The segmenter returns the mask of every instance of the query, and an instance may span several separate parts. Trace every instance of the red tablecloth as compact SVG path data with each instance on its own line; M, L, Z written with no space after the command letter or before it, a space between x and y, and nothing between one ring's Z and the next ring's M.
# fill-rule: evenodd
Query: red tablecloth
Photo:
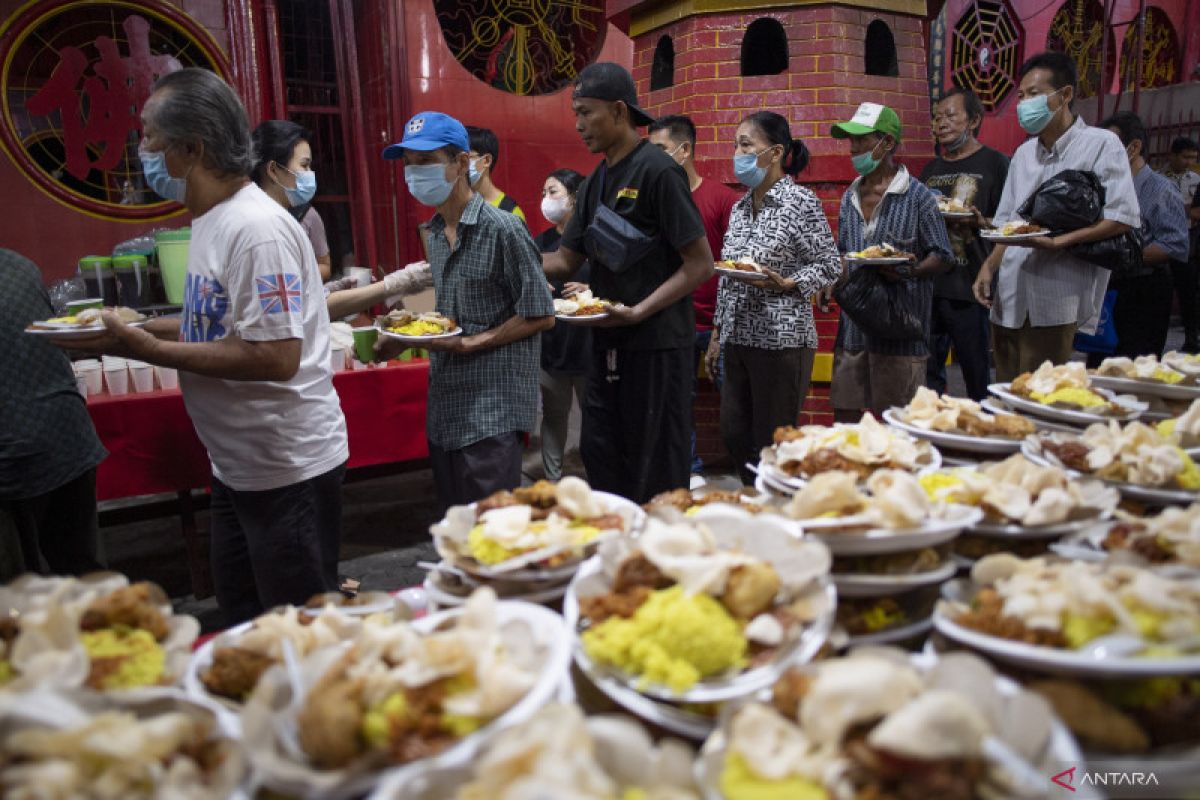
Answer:
M97 470L97 494L99 500L207 488L210 483L210 469L206 451L197 437L178 390L161 390L156 392L118 396L101 395L89 398L87 405L98 434L110 454ZM428 457L425 422L428 375L428 360L393 362L385 367L335 373L334 382L347 422L350 468L420 459Z

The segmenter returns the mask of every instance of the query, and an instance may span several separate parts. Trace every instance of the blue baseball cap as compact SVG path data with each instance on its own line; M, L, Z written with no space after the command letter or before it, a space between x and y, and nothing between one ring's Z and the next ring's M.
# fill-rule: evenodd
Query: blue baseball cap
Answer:
M470 150L469 138L465 127L456 119L440 112L427 111L417 113L405 125L403 139L398 143L392 144L383 149L382 158L390 160L402 158L404 150L431 151L449 145L455 145L465 152Z

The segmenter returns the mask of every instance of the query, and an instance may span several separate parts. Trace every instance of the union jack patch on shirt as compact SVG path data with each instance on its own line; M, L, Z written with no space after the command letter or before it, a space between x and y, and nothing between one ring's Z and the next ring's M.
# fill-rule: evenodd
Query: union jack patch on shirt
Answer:
M266 313L300 313L302 309L302 296L300 275L292 273L273 274L256 278L256 285L261 308Z

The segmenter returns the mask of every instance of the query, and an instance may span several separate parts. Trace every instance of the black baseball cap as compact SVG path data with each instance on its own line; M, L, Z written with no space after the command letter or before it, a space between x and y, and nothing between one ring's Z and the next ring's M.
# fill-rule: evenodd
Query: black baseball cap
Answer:
M574 83L573 98L590 98L623 102L628 107L632 121L638 126L648 126L655 120L638 106L635 84L629 72L618 64L611 62L598 62L585 67L578 75Z

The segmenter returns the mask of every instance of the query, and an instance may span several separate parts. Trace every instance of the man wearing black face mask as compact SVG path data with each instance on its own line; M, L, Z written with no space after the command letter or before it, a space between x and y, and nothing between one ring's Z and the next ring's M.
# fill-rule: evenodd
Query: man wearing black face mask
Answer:
M952 248L954 267L948 272L935 276L930 336L930 355L926 367L926 386L939 392L946 390L945 360L951 343L961 368L969 397L980 401L988 396L989 371L988 312L973 296L972 285L991 248L978 235L979 229L988 225L998 205L1008 169L1008 159L1001 153L980 143L974 135L982 121L983 106L972 91L954 87L945 93L933 108L933 131L940 148L940 156L927 164L921 175L922 183L945 197L943 215Z

